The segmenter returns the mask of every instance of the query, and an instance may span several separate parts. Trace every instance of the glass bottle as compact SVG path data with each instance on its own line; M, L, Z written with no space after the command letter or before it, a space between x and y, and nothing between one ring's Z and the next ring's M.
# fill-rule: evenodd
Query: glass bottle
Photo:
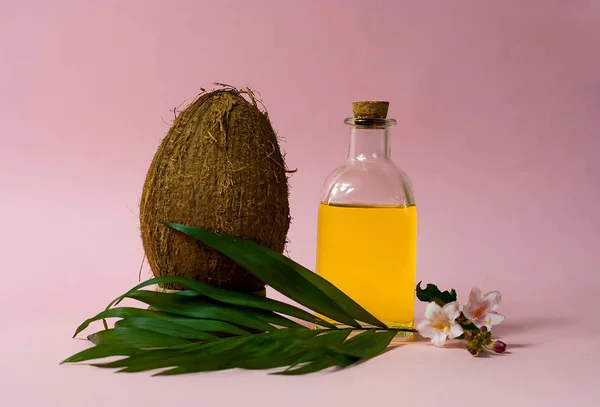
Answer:
M317 261L316 272L334 284L389 327L414 328L414 304L416 277L416 258L417 214L412 185L406 174L391 160L390 139L391 127L396 124L396 120L387 118L388 102L369 102L353 102L354 117L344 119L350 130L350 142L346 161L329 175L325 183L318 216ZM400 332L399 337L412 338L411 334Z

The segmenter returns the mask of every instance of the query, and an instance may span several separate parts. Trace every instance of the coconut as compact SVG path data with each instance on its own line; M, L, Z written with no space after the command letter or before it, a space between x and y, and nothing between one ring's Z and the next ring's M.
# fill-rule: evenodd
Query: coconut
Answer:
M194 239L163 225L164 221L180 223L249 240L279 252L284 250L290 222L287 170L276 134L265 110L261 110L252 91L226 87L210 92L204 91L176 117L154 156L144 183L140 205L141 238L146 257L154 276L181 276L224 288L255 293L264 289L265 284L222 254ZM182 289L179 285L165 284L162 289Z

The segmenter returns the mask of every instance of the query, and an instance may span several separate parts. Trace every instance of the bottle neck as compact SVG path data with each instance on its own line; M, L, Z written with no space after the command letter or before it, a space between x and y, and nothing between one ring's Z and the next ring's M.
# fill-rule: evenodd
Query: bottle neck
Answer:
M354 126L350 128L350 142L347 160L356 161L379 160L391 160L391 153L389 140L390 132L390 127L378 128L364 128Z

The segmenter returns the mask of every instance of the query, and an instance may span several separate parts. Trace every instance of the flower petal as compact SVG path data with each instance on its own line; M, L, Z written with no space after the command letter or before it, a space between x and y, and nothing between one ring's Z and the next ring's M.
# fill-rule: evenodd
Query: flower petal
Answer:
M416 327L417 331L424 337L430 338L433 336L434 332L432 324L429 320L425 319L419 322Z
M429 302L426 307L425 312L425 317L428 319L432 319L441 312L442 312L442 309L437 303L433 302Z
M488 328L491 328L491 326L500 324L505 318L504 316L495 312L490 312L487 316L487 318L485 319L489 320L490 325L492 325Z
M501 299L501 293L497 291L493 291L485 294L484 299L484 301L488 303L488 307L492 310L496 310L499 306Z
M464 332L464 330L460 324L456 323L452 323L451 326L450 332L448 336L451 339L453 339L463 334Z
M484 300L484 297L482 291L477 287L473 287L470 292L469 297L468 303L474 306L478 306L482 304Z
M474 319L475 307L473 306L469 303L468 303L464 305L462 310L466 318L472 320Z
M476 327L480 329L484 326L489 329L491 328L485 320L481 320L471 319L471 321Z
M466 318L473 320L475 318L475 314L481 307L484 303L484 299L482 291L477 287L473 287L470 292L468 302L464 305L462 310Z
M460 314L460 305L455 301L443 305L445 306L442 309L444 313L448 316L450 322L454 321Z
M432 336L431 341L436 347L443 347L445 343L446 339L446 334L440 331L435 331L434 335Z

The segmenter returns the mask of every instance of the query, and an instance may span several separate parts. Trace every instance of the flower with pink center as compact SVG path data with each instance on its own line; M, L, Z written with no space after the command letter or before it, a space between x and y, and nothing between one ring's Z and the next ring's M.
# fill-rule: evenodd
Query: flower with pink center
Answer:
M459 304L455 301L440 307L437 303L433 302L428 303L425 310L425 319L419 322L416 328L423 337L431 338L431 342L438 347L444 346L447 338L453 339L459 336L464 332L462 327L456 320L460 314Z
M477 287L473 287L470 293L468 302L463 307L463 312L466 318L470 320L474 325L480 328L484 327L491 331L492 326L497 325L503 321L505 317L497 313L496 310L498 309L501 298L500 292L494 291L483 294L481 290Z

